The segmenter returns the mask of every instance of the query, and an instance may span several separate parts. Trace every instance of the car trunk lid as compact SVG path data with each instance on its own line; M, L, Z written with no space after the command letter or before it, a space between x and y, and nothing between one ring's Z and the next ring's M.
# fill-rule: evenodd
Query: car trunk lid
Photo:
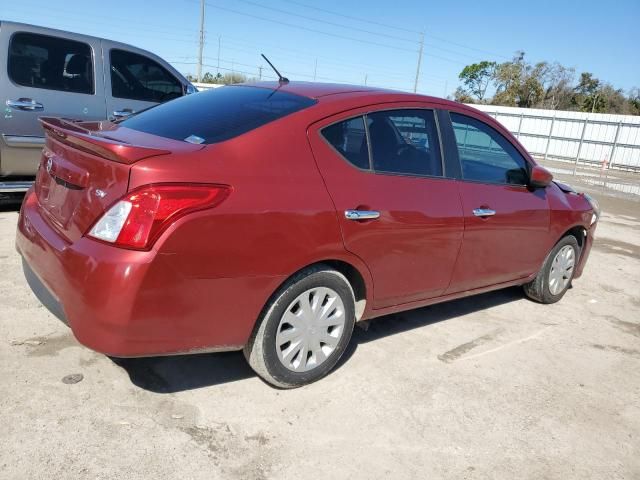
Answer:
M63 237L72 242L80 238L111 205L128 191L130 169L134 163L146 158L171 154L176 151L199 150L202 146L162 138L124 128L110 122L76 122L64 119L44 117L40 119L45 131L46 141L36 178L35 189L40 209L47 220Z

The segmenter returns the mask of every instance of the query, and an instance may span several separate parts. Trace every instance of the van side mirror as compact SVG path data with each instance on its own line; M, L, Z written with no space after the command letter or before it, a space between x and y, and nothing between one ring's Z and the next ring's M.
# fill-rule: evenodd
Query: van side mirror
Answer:
M536 165L531 169L529 181L529 185L534 188L545 188L550 184L553 179L553 175L549 171L543 167L538 165Z

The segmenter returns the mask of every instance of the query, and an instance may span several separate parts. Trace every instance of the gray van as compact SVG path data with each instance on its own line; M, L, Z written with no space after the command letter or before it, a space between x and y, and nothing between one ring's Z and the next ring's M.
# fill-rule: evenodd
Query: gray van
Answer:
M37 119L41 116L52 116L83 120L119 119L146 108L197 91L185 78L163 59L149 52L121 43L99 38L25 24L0 21L0 99L2 111L0 119L0 194L27 191L35 175L45 137Z

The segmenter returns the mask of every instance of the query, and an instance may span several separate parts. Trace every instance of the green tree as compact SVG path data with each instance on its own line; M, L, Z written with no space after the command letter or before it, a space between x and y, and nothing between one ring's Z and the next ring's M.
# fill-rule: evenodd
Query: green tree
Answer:
M592 73L586 72L581 73L579 83L574 89L575 92L572 103L581 111L588 112L604 112L605 110L606 104L601 92L602 86L600 80L594 77Z
M636 115L640 115L640 88L634 86L629 92L628 100L629 106L630 114Z
M492 101L495 104L530 108L539 103L544 96L544 89L540 77L544 64L538 64L534 66L524 61L524 52L518 51L512 60L498 65L495 72L494 81L496 88L496 93Z
M480 102L483 102L485 98L488 86L493 79L495 70L497 65L496 62L487 61L483 61L475 64L467 65L458 76L467 89L461 89L460 95L471 95ZM456 99L458 96L456 90Z
M552 64L545 62L541 62L536 65L537 75L544 90L544 96L536 107L551 109L568 109L571 105L571 100L573 93L573 82L575 73L574 69L565 67L556 62Z
M462 87L458 87L454 93L454 100L460 103L469 103L471 104L476 103L475 99L464 89Z

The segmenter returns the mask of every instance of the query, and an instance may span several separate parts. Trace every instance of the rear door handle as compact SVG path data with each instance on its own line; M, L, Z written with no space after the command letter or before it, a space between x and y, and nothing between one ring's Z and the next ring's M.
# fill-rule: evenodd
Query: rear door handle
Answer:
M345 210L344 214L346 219L358 221L356 220L370 220L377 219L381 216L379 211L365 210Z
M9 107L15 108L19 110L28 111L39 111L44 109L43 104L40 103L30 98L20 98L16 100L7 100L5 104Z
M474 216L481 217L485 217L492 216L496 214L496 211L491 209L483 208L478 208L473 210L473 212Z

